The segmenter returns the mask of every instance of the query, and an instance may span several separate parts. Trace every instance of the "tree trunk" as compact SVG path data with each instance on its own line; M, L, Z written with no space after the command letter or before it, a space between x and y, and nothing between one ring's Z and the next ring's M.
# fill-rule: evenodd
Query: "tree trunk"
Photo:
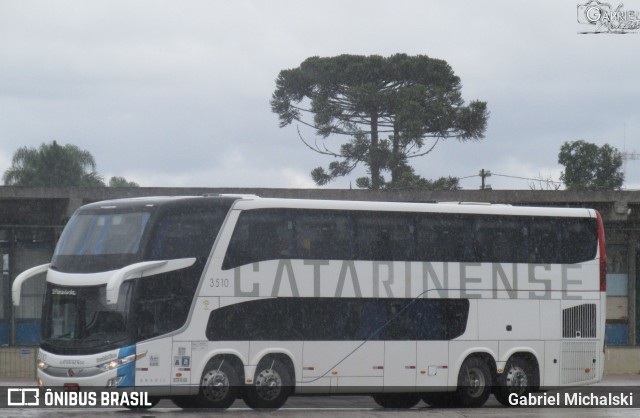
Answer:
M371 142L369 154L369 165L371 177L371 181L372 189L377 190L381 188L380 179L380 156L378 132L378 113L375 111L371 113Z
M390 161L391 167L391 182L394 186L400 181L399 177L401 173L400 166L400 138L399 129L394 122L394 131L392 143L392 153Z

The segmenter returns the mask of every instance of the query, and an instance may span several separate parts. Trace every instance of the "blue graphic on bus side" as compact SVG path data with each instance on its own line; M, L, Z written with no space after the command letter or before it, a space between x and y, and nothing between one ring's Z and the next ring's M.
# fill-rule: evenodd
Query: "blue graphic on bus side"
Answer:
M135 366L136 362L134 361L117 368L117 376L122 377L120 381L117 386L120 387L131 387L135 386ZM136 354L136 346L134 345L121 348L118 355L118 358L124 358L128 356Z

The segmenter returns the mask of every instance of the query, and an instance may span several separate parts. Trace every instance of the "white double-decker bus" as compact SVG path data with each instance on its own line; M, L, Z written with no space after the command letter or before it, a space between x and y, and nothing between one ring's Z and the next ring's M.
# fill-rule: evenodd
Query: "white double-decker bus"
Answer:
M482 406L492 392L505 405L511 393L524 394L554 387L596 383L603 375L605 308L605 250L602 220L596 211L588 209L514 207L502 205L392 203L258 198L252 195L122 199L90 204L78 209L65 227L50 264L32 268L16 278L13 287L13 303L19 303L21 282L46 271L46 289L38 367L39 385L80 388L133 388L147 391L156 398L170 398L180 407L228 408L238 397L254 408L279 408L291 394L370 394L382 407L409 408L423 400L432 406Z

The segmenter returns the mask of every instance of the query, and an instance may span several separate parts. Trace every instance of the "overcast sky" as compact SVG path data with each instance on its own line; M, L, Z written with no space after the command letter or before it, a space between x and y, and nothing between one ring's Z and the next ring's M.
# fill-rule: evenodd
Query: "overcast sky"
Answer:
M18 1L0 0L0 172L8 169L14 151L21 146L37 147L54 139L63 144L73 144L91 152L97 161L97 170L107 178L118 174L143 186L262 187L315 187L309 175L311 168L329 165L331 158L313 153L299 141L295 125L279 129L277 116L271 112L269 102L279 70L296 67L309 56L419 54L446 60L461 79L464 101L485 100L491 113L484 140L465 144L452 139L442 142L428 156L412 160L417 173L428 178L474 176L482 169L509 176L558 179L562 168L556 161L562 143L580 139L640 153L640 31L627 34L578 34L590 26L577 23L577 1L429 1L425 0L361 1L248 0L244 1ZM494 176L487 181L496 189L529 189L531 181ZM626 188L640 189L640 161L628 161ZM344 188L366 172L362 169L349 177L332 183L327 187ZM481 182L478 176L461 180L464 189L477 189ZM640 10L640 0L624 1L625 10ZM330 143L338 149L340 137ZM310 139L314 132L303 130Z

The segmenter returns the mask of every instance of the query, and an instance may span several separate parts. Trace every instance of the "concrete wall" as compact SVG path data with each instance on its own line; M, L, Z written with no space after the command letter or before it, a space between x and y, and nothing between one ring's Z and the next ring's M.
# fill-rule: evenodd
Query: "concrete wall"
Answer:
M607 347L605 353L605 375L634 374L640 374L640 348L629 346L624 347Z

